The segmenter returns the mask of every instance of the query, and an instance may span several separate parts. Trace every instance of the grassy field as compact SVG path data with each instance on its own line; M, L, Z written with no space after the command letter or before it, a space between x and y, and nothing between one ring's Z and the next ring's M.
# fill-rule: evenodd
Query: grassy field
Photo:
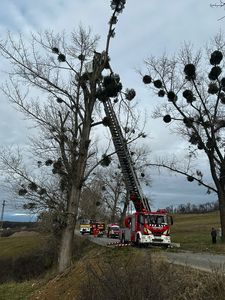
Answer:
M0 285L0 300L27 300L29 299L31 294L35 291L36 287L35 282L29 281L21 283L9 283Z
M46 236L36 235L34 233L33 237L32 235L25 236L27 235L11 237L0 238L1 259L4 258L9 258L13 257L14 258L24 254L25 253L31 253L46 244L47 240Z
M221 244L219 237L217 239L217 244L212 244L210 232L212 227L217 229L220 227L219 222L219 212L212 212L214 213L198 214L179 214L173 216L174 224L171 229L171 237L173 242L181 244L181 249L187 250L198 251L204 251L220 253L225 253L225 245Z
M46 248L48 247L49 241L48 236L40 235L35 232L34 231L33 236L30 231L27 235L22 233L17 236L5 237L0 238L0 263L1 273L8 272L6 273L12 272L11 268L20 268L21 272L27 268L27 263L31 264L32 260L32 256L35 256ZM33 293L37 287L37 280L28 280L30 281L16 282L12 282L0 284L0 300L24 300L29 299L31 293ZM21 261L26 264L23 269L23 263L21 266ZM34 260L34 269L36 266ZM38 259L39 264L42 262ZM23 259L27 257L26 261ZM17 263L18 259L20 262Z

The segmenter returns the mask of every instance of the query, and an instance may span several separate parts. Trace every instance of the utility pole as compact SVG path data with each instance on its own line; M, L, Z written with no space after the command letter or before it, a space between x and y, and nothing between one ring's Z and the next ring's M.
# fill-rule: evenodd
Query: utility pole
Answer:
M4 199L3 201L1 214L0 225L0 229L4 228L3 227L3 218L5 205L6 201Z

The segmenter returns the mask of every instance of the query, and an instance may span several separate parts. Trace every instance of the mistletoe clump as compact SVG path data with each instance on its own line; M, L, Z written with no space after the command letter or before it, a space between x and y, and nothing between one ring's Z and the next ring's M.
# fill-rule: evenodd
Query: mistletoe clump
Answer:
M164 97L166 93L165 92L165 91L161 89L160 91L159 89L158 96L159 97Z
M80 55L79 54L77 58L81 61L84 61L85 59L85 55L81 54Z
M222 104L225 104L225 93L221 92L220 91L219 97Z
M214 80L218 79L218 78L222 71L220 67L219 66L216 66L212 67L212 68L208 76L210 80Z
M164 122L167 123L171 122L171 116L168 114L164 116L163 119Z
M187 103L191 103L195 100L196 100L194 96L192 91L190 90L186 90L183 92L183 96L187 101Z
M130 101L133 100L136 95L136 93L134 89L127 89L126 91L125 98Z
M36 208L37 206L37 204L33 202L28 202L30 203L27 203L23 205L23 209L32 210Z
M59 97L57 97L56 100L58 103L62 103L63 101L63 99Z
M124 127L124 131L125 133L129 133L130 132L130 128L128 127Z
M222 78L220 83L223 90L224 92L225 90L225 78Z
M167 94L168 100L169 101L173 102L177 101L177 96L173 91L169 91Z
M186 66L185 64L184 70L185 76L186 74L186 79L188 80L192 80L196 79L196 69L194 64L187 64Z
M46 189L45 188L41 188L38 192L39 195L41 196L47 193Z
M150 84L152 80L151 76L147 75L144 75L143 78L143 82L146 84Z
M115 25L117 23L118 19L116 16L112 16L109 23L113 25Z
M194 180L193 176L189 176L191 175L187 176L187 180L190 182L193 182Z
M53 167L52 172L53 174L57 174L64 175L65 174L63 164L61 158L58 159L58 160L53 163Z
M155 87L160 89L161 87L162 89L162 81L160 80L155 80L153 83Z
M58 54L59 53L59 49L57 47L53 47L52 50L53 53Z
M217 94L219 90L219 89L216 83L210 83L208 87L208 93L211 94Z
M107 127L108 126L110 126L110 121L109 117L104 117L102 120L102 124Z
M60 182L60 190L63 192L67 189L68 185L68 181L66 177L67 176L62 176Z
M194 118L190 117L184 117L183 120L184 124L189 128L191 128L193 126Z
M28 188L33 191L37 191L37 187L38 188L36 184L37 183L32 182L30 184L29 182Z
M201 150L205 149L204 148L204 145L200 140L198 144L198 149Z
M126 0L111 0L111 9L116 11L117 13L121 13L123 10L125 6L126 2Z
M53 164L53 160L51 159L49 159L45 161L45 165L48 166L52 165Z
M21 196L25 196L27 193L28 192L27 189L23 188L22 188L18 191L18 195Z
M61 62L65 62L66 60L66 56L64 54L60 53L58 56L58 61Z
M111 159L108 155L104 154L102 156L101 164L100 162L101 166L106 167L108 167L110 164L112 160Z
M190 137L189 142L194 145L200 144L199 143L199 137L197 133L193 132Z
M223 59L223 55L221 51L217 50L215 50L211 55L210 60L210 64L212 65L216 65L220 64L221 60Z

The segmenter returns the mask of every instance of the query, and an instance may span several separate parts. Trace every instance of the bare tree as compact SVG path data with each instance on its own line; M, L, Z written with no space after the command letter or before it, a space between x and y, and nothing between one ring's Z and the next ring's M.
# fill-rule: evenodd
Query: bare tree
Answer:
M79 211L79 218L82 219L105 220L107 219L107 214L104 203L102 201L102 186L101 182L95 179L95 175L91 180L89 179L86 183L84 188L82 192Z
M187 176L187 180L191 182L195 181L206 186L208 190L216 193L219 200L220 217L223 236L223 241L225 241L225 159L224 155L225 135L225 112L224 108L225 100L225 79L223 76L224 63L223 58L225 47L222 35L218 35L211 46L206 49L206 56L200 51L194 54L194 52L190 45L183 47L179 54L171 58L165 55L161 58L152 57L146 60L146 65L150 74L143 76L144 83L149 84L159 97L165 97L166 101L159 105L154 114L155 118L161 117L165 123L170 124L174 132L180 135L189 142L189 148L184 151L184 156L188 156L188 163L185 168L180 169L174 160L169 163L165 161L158 162L156 165L167 168L171 170ZM212 185L204 183L204 173L199 169L194 169L190 162L202 157L204 154L208 160L209 168L213 182Z
M220 1L209 5L212 7L224 7L225 6L225 2L221 0Z
M67 44L65 35L56 35L48 32L38 35L33 35L30 44L25 43L22 37L17 41L9 34L8 39L0 44L0 50L3 56L11 63L12 69L9 80L2 89L12 103L30 119L34 121L43 133L42 140L35 142L38 155L42 155L44 161L38 161L39 166L51 166L53 174L57 176L60 183L60 190L64 194L63 219L63 225L60 246L58 271L62 272L71 265L72 251L72 245L82 188L84 183L88 158L93 155L90 136L93 123L93 117L97 108L96 99L101 100L102 91L105 97L116 97L120 92L123 99L122 88L119 76L115 75L111 68L108 56L110 41L115 35L115 26L117 22L119 13L123 11L126 0L111 0L111 7L113 12L109 23L109 27L105 50L100 53L96 51L98 37L92 37L90 31L80 28L77 32L73 32L71 36L71 44ZM21 181L20 195L28 195L33 189L35 193L42 189L42 201L48 197L46 189L41 186L36 188L37 183L32 180L25 172L16 175L27 181L25 185ZM103 70L108 70L109 75L105 77L101 74ZM52 197L53 202L56 199Z
M217 2L209 5L213 8L220 8L225 7L225 2L221 0L220 0ZM224 19L224 15L223 17L219 18L219 20L220 20Z

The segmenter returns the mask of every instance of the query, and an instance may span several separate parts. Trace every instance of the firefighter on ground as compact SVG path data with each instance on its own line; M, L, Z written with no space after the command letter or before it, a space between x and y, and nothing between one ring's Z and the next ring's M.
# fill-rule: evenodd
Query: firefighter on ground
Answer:
M215 244L216 244L217 236L217 230L213 227L211 231L212 243Z

